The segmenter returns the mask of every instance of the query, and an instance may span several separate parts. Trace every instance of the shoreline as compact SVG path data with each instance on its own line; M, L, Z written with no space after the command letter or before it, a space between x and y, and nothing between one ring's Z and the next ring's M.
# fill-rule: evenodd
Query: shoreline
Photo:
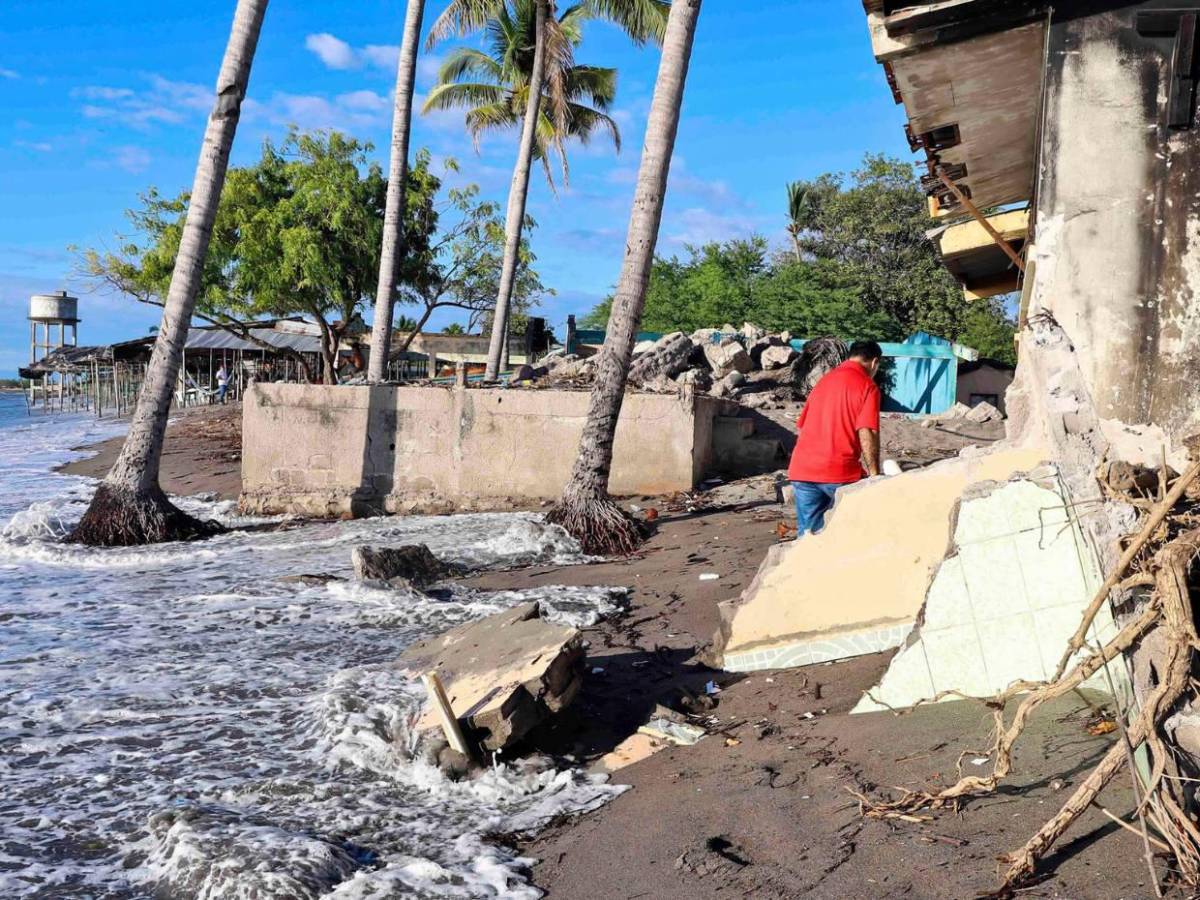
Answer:
M716 729L694 746L666 748L612 773L612 782L633 788L596 811L552 824L538 835L500 837L496 840L535 860L530 881L552 898L664 898L905 896L958 898L995 888L995 857L1019 847L1071 793L1054 787L1087 770L1111 742L1086 731L1091 710L1076 696L1061 701L1038 718L1018 750L1011 787L967 805L960 817L945 811L918 823L864 820L848 789L870 791L878 785L913 788L949 780L962 750L987 745L992 716L980 705L968 702L938 704L898 718L888 712L850 716L848 710L885 669L891 652L798 669L735 675L707 669L702 655L718 624L717 603L741 593L792 512L776 503L773 474L734 482L694 496L693 511L667 498L632 501L660 509L654 535L629 559L487 572L459 580L464 586L498 591L550 585L630 587L628 612L585 630L589 670L578 700L537 736L534 746L567 767L597 768L598 761L645 722L657 702L676 707L685 694L703 695L706 682L716 681ZM1050 876L1037 886L1042 896L1143 896L1148 890L1144 869L1128 863L1142 854L1139 840L1093 808L1045 864ZM171 418L163 458L163 487L175 494L209 493L235 501L240 487L240 407L190 409ZM991 434L955 435L892 420L884 429L885 453L913 465L994 439ZM69 474L103 477L121 448L121 437L93 445L98 454L59 468ZM1119 816L1133 807L1127 779L1117 779L1100 800Z

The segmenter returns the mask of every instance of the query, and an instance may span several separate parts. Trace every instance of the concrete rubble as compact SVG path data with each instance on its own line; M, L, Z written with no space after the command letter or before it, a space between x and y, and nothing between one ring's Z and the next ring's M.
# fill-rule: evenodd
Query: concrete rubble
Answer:
M543 620L538 603L529 602L477 621L470 622L408 647L396 665L415 679L432 672L440 678L455 715L466 729L468 740L489 751L503 751L518 743L540 724L569 705L580 691L584 673L585 651L579 629ZM437 741L440 728L433 708L426 708L415 729Z
M459 569L438 559L424 543L393 548L385 547L360 546L353 549L351 558L355 580L360 582L385 584L391 587L422 589L460 573Z
M848 347L841 339L828 337L809 340L799 352L791 345L792 335L788 332L770 333L752 323L744 323L740 330L728 324L720 328L700 329L689 335L676 331L654 341L644 340L635 344L628 382L641 390L665 393L687 388L723 399L732 399L752 408L768 408L804 400L823 375L848 357ZM583 358L558 351L547 356L531 375L551 385L564 382L584 386L595 376L596 356Z

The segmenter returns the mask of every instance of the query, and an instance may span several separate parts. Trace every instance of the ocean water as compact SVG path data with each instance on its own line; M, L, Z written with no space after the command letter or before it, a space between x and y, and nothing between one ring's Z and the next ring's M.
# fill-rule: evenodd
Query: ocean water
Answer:
M404 646L418 638L533 598L550 618L584 624L617 610L624 592L604 589L554 588L492 594L456 588L434 598L340 582L317 585L280 580L303 572L348 575L350 551L355 544L426 542L439 557L479 569L539 561L567 564L583 560L570 537L529 514L392 518L237 531L197 544L102 550L64 546L58 540L83 512L95 483L49 472L75 454L68 448L118 433L121 426L81 416L26 417L20 396L0 395L0 897L304 900L310 898L537 897L522 875L527 863L484 839L490 831L532 831L556 815L594 809L621 790L593 776L535 761L502 761L477 780L455 784L415 758L410 724L425 698L390 666ZM231 525L250 525L227 504L190 499L185 506Z

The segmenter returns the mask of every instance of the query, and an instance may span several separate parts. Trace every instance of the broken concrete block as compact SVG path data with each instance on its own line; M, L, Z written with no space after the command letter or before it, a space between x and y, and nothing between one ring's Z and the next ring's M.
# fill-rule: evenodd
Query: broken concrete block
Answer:
M906 707L951 690L986 698L1017 681L1042 681L1050 677L1103 576L1098 560L1064 494L1056 468L1048 466L1006 483L978 484L964 493L956 515L950 551L935 572L916 623L881 680L855 707L856 712ZM1103 645L1117 633L1107 605L1103 607L1094 624L1096 640ZM1107 683L1103 672L1093 675L1093 686L1104 690ZM1118 680L1124 666L1112 667Z
M697 329L690 337L695 344L702 345L706 345L712 343L719 343L724 336L720 329L710 328Z
M839 490L823 532L771 547L753 580L738 599L719 604L722 626L714 642L714 662L729 672L803 665L899 647L920 610L934 569L944 559L956 508L966 487L984 481L1005 480L1015 473L1037 467L1049 452L1040 446L1001 449L971 457L958 457L894 477L863 482ZM842 596L846 584L856 585L855 597L833 604L829 598Z
M753 368L751 358L739 341L733 338L725 338L718 344L707 344L704 348L706 357L713 372L714 378L720 379L735 371L745 374Z
M675 379L675 384L685 386L692 386L696 391L703 392L710 390L713 384L713 380L711 375L708 371L701 369L689 369L679 374Z
M977 423L984 423L1001 420L1003 417L999 410L991 404L986 402L982 402L971 408L964 417L969 421Z
M940 421L947 421L966 418L971 413L971 407L959 402L957 402L945 411L937 415L935 418Z
M458 568L441 561L423 543L392 548L386 547L359 546L353 549L351 557L354 574L357 581L383 583L398 587L411 587L421 590L432 584L457 574Z
M715 383L710 391L711 395L716 397L725 398L732 396L735 390L745 384L746 380L746 376L738 371L731 371Z
M656 342L653 340L645 340L636 342L632 350L632 355L635 357L654 349Z
M693 341L681 332L676 332L665 336L652 344L650 349L635 358L629 370L629 382L635 385L641 385L661 376L669 378L675 376L686 369L694 347Z
M765 330L749 322L745 322L742 327L740 333L748 344L754 343L765 337L767 333Z
M799 355L790 346L782 345L780 346L770 346L764 349L760 358L760 364L763 369L768 370L781 368L790 364Z
M543 621L535 601L477 621L461 625L438 636L412 645L402 655L397 666L415 677L434 671L441 679L455 715L466 724L475 740L488 750L500 750L521 740L536 726L571 703L582 685L585 654L579 630ZM428 708L416 725L419 732L440 732L436 715Z

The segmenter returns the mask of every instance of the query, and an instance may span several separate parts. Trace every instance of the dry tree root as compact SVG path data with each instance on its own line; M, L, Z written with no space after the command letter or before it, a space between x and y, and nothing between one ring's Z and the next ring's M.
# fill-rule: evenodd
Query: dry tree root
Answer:
M141 492L101 483L84 517L66 538L66 542L100 547L133 546L210 537L225 529L215 521L204 521L189 515L173 505L162 490L156 487L149 492Z
M1198 460L1163 493L1088 606L1051 680L1044 682L1018 682L990 698L979 698L993 710L996 722L993 771L989 776L963 776L954 784L938 792L906 792L897 800L878 802L859 795L861 810L866 817L910 819L912 813L925 808L957 807L964 799L991 793L1012 770L1012 751L1030 716L1041 704L1074 690L1114 658L1130 650L1153 629L1163 629L1168 649L1165 657L1156 667L1163 674L1159 683L1123 736L1060 810L1024 847L1007 857L1010 866L1002 889L1009 890L1033 874L1037 862L1129 759L1134 748L1147 743L1155 766L1140 810L1171 847L1179 875L1190 884L1200 884L1200 829L1161 780L1172 759L1159 729L1189 687L1193 648L1200 649L1200 642L1192 616L1188 577L1193 560L1200 555L1200 528L1183 533L1162 547L1144 569L1126 577L1126 573L1151 543L1166 538L1170 523L1191 522L1192 515L1170 515L1200 473ZM1104 646L1077 660L1093 621L1111 593L1136 587L1153 587L1153 593L1140 613ZM1005 708L1019 694L1024 694L1010 723L1006 723Z
M606 498L597 498L566 495L546 515L546 521L560 526L579 542L584 554L600 556L625 556L635 551L645 538L643 527L614 502Z
M1161 785L1161 775L1168 762L1166 749L1157 733L1161 724L1183 696L1190 683L1193 648L1200 644L1192 614L1188 582L1189 569L1200 550L1200 528L1186 533L1167 544L1155 557L1155 597L1162 616L1157 626L1165 631L1166 651L1160 667L1161 680L1126 731L1131 748L1148 742L1154 761L1154 774L1146 793L1152 799ZM1020 849L1006 857L1010 865L1004 880L1005 886L1013 886L1033 875L1037 862L1088 806L1128 759L1125 746L1118 741L1058 812ZM1200 870L1200 839L1193 821L1164 791L1158 799L1155 823L1171 845L1182 871L1194 875Z

